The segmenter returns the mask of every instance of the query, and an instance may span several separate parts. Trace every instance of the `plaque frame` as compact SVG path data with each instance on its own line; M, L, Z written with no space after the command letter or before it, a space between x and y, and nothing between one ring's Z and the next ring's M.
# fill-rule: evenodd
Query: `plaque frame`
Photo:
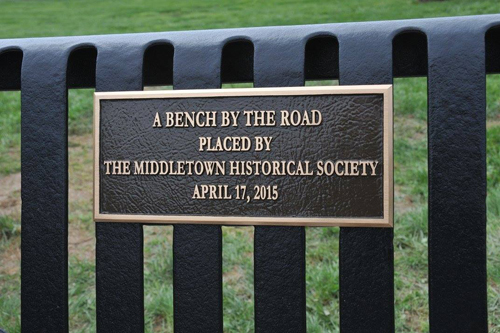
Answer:
M208 89L141 91L94 92L93 135L93 155L94 159L93 168L93 217L95 222L135 223L154 224L200 224L253 226L258 225L280 226L351 227L393 227L394 205L393 150L393 85L353 85L351 86L328 86L252 88ZM270 217L195 215L150 215L128 214L100 214L99 197L99 175L100 101L106 100L155 99L169 98L226 97L265 96L336 95L360 95L363 94L383 94L383 160L384 164L383 177L383 218L371 217L362 218L356 217Z

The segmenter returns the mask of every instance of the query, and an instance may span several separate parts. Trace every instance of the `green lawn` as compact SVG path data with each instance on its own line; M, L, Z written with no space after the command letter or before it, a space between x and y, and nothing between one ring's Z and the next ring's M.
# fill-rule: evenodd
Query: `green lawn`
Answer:
M270 0L264 2L227 0L219 1L186 0L182 1L114 1L110 0L72 1L0 1L0 38L115 33L300 24L413 18L494 13L500 8L496 0L455 0L421 3L415 0L284 1ZM428 332L427 254L427 88L425 78L395 80L395 240L395 304L397 332ZM69 93L70 168L69 287L71 332L95 332L94 228L91 211L92 183L92 143L91 138L92 90L74 90ZM0 92L0 263L0 325L10 333L20 331L20 276L19 272L20 218L20 196L19 183L20 161L20 92ZM307 228L307 316L308 332L337 332L339 327L338 228ZM227 332L253 332L253 227L223 227L224 293L224 327ZM491 75L487 80L488 128L488 282L490 327L492 332L500 332L500 171L500 79ZM172 331L173 318L172 267L172 227L148 226L145 230L145 296L146 328L148 332Z
M496 13L499 8L498 2L494 0L472 1L462 0L420 3L414 0L366 0L344 1L278 0L257 1L253 0L205 0L166 1L162 0L115 1L111 0L47 1L10 1L0 0L0 21L2 25L0 32L0 38L71 35L160 31L284 25L399 19Z

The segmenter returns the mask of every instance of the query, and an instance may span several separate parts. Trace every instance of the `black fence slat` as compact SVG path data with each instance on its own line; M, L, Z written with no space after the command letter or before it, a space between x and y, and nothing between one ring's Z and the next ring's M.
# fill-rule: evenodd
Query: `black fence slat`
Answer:
M305 227L280 227L256 226L254 240L255 332L306 332L305 251ZM294 42L288 40L286 45L278 42L270 40L266 41L259 41L255 56L254 87L288 86L299 86L304 85L304 48L301 39Z
M222 237L222 230L220 226L214 225L175 225L173 242L174 288L174 332L223 332ZM221 83L220 74L221 49L216 46L208 47L180 45L174 51L174 89L187 89L220 88Z
M380 333L394 332L394 294L393 229L387 228L340 228L340 328L342 332L363 332ZM343 85L386 84L392 83L392 42L386 33L375 32L358 34L354 31L348 34L339 36L340 51L339 68L340 75L339 82Z
M202 225L174 225L174 232L173 250L174 272L174 332L222 332L223 328L222 272L222 232L220 226Z
M131 223L96 222L96 258L97 332L144 332L144 286L143 263L143 228L141 224ZM142 71L143 53L141 48L136 45L110 45L99 47L98 52L96 74L96 91L142 90Z
M63 50L53 49L48 45L25 52L22 67L21 80L23 89L21 96L21 156L22 216L21 253L21 326L23 332L68 332L68 168L66 67L68 56Z
M429 105L428 123L429 155L429 283L430 327L432 332L488 332L487 309L486 239L486 120L485 31L471 24L467 33L451 29L428 33L429 47L428 101Z

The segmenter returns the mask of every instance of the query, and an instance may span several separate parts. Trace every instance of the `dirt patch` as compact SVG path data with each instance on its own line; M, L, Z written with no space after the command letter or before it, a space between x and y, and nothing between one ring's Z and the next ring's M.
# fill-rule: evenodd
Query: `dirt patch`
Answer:
M0 216L9 216L18 219L20 218L21 204L21 173L17 173L9 175L0 178L0 188L3 190L0 193Z
M144 243L147 244L156 240L160 239L164 242L172 244L173 242L173 226L155 225L148 225L143 227L144 231Z
M394 128L395 136L402 137L411 141L418 141L418 142L427 140L427 126L425 121L411 117L406 117L401 119L399 118L395 119L394 124Z
M68 249L70 257L75 257L79 260L93 261L95 257L95 239L93 230L91 231L76 227L70 225L68 233Z
M233 266L232 270L224 273L223 276L226 281L231 282L238 281L245 277L239 266Z
M18 238L11 243L9 247L2 250L0 258L1 265L0 266L0 275L15 275L19 274L20 268L21 255L20 246L20 239Z
M487 128L497 127L500 126L500 120L487 120Z
M92 135L88 134L86 135L69 137L69 189L68 193L69 207L69 214L68 247L70 257L75 257L79 260L88 260L93 261L95 257L95 233L94 224L92 220L93 176L93 146Z
M86 135L82 136L71 136L69 139L69 163L70 161L69 170L69 202L82 201L91 201L93 192L92 190L93 178L93 164L92 166L93 158L92 135Z
M413 200L413 196L403 193L405 192L401 185L395 185L394 188L394 201L395 209L398 214L402 214L412 210L416 207L415 203Z

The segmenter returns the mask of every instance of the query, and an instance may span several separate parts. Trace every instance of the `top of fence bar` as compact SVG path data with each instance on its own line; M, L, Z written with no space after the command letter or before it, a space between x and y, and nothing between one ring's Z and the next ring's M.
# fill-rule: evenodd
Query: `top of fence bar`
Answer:
M99 45L111 43L125 43L148 46L156 42L167 42L175 46L181 44L202 44L213 45L239 39L245 39L255 42L264 39L275 38L274 42L279 42L279 38L301 40L306 41L310 38L319 35L328 35L337 36L356 33L363 33L364 31L379 32L391 38L402 32L411 31L420 31L424 33L441 31L445 33L459 29L464 32L471 31L482 31L486 32L489 28L500 25L500 14L491 14L489 15L480 15L399 20L318 24L310 25L272 26L242 28L157 32L98 35L90 35L59 37L48 37L0 39L0 52L13 48L17 48L22 50L39 45L66 47L78 46L82 44L99 47Z

